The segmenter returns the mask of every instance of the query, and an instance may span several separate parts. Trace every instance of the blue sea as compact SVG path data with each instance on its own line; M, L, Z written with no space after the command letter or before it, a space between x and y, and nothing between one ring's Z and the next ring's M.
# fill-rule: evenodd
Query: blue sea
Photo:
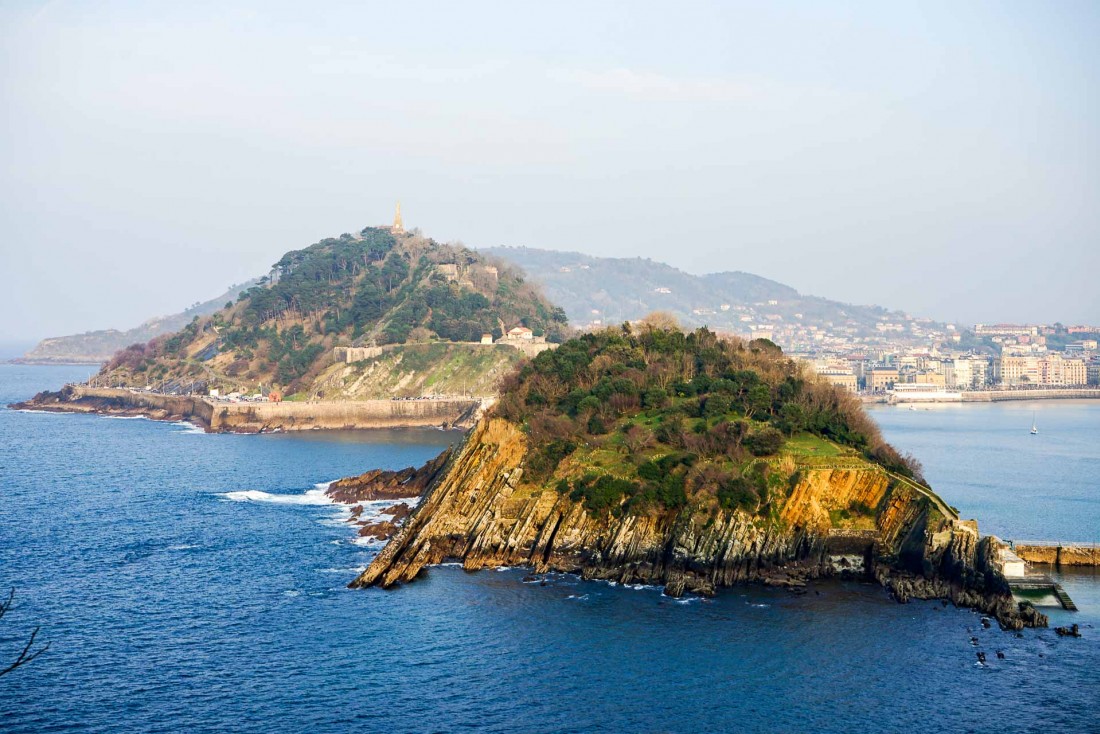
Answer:
M0 410L0 588L16 587L16 605L0 623L0 668L37 624L50 649L34 662L0 679L0 732L443 732L1100 731L1100 579L1093 571L1060 575L1080 613L1049 609L1053 624L1081 623L1083 639L1062 639L1049 629L1015 634L983 629L977 614L929 602L898 605L871 583L821 583L803 597L756 587L727 590L714 599L668 599L654 588L627 588L556 575L546 585L524 583L521 569L466 573L456 567L432 568L423 580L392 591L345 589L378 549L357 543L344 509L327 503L318 490L325 482L376 467L397 468L422 463L459 437L436 430L248 436L202 434L185 424ZM928 411L874 410L889 440L918 456L939 493L988 531L1005 537L1096 540L1100 522L1100 403L962 405ZM89 369L0 365L0 404L86 376ZM1027 435L1034 410L1041 434ZM977 665L976 651L987 651L987 665Z

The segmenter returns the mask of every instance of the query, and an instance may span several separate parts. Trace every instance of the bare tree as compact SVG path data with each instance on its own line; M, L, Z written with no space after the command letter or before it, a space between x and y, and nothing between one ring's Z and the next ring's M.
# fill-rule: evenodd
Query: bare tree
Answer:
M31 652L31 651L41 627L36 627L32 633L25 646L14 661L5 668L0 669L0 677L13 671L17 668L30 662L49 649L50 643L48 642L37 651ZM6 602L0 603L0 620L11 609L13 602L15 591L13 587Z

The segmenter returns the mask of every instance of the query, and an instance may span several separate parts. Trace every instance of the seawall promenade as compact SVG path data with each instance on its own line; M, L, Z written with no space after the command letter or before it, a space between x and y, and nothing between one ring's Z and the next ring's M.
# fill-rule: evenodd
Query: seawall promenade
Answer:
M210 432L235 432L250 433L280 431L365 429L411 427L467 427L489 403L480 399L452 399L280 402L227 402L199 396L161 394L123 389L70 385L58 393L48 393L15 407L64 412L79 412L121 415L140 415L161 420L187 420L200 425Z
M860 400L866 404L911 404L992 402L1013 401L1071 399L1100 399L1100 386L1086 388L1041 388L1017 390L977 390L950 392L942 396L908 396L887 392L868 394L860 394Z

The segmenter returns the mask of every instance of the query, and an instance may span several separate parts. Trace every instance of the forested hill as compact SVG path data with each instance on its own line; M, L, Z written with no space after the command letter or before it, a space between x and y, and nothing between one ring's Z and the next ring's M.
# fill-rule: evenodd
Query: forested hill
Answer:
M794 324L827 328L844 326L858 330L873 330L876 322L904 318L903 314L876 306L858 306L801 294L793 288L769 279L739 271L692 275L663 263L641 258L600 258L573 252L543 250L524 247L492 247L479 251L518 265L535 281L541 285L550 299L564 306L573 325L581 328L592 323L613 324L639 319L654 311L669 311L686 325L704 325L722 330L749 334L749 324Z
M436 341L477 342L485 332L499 338L505 330L522 325L551 341L560 341L566 324L565 312L553 306L514 268L461 247L442 244L415 234L393 234L386 228L366 228L358 235L345 234L284 255L256 286L242 293L237 301L206 317L197 317L178 332L128 347L116 354L100 373L114 384L175 386L188 385L253 388L257 384L276 386L290 394L307 388L333 361L332 347L382 345Z
M656 505L674 509L708 495L724 506L757 512L782 495L774 489L791 486L788 476L778 477L780 467L756 460L799 448L823 455L862 457L901 475L923 482L917 461L900 455L887 443L855 397L805 372L804 367L766 340L721 339L703 327L687 334L645 322L585 334L538 356L505 381L494 414L524 428L531 448L523 480L573 493L573 499L583 499L590 510L646 511Z
M100 363L108 361L116 352L131 344L148 341L158 336L179 330L196 317L208 316L223 307L226 303L236 300L243 291L256 285L259 280L253 279L243 284L231 286L223 294L204 302L196 303L179 313L166 316L150 318L138 326L125 330L107 329L66 336L45 338L25 354L21 361L35 363Z

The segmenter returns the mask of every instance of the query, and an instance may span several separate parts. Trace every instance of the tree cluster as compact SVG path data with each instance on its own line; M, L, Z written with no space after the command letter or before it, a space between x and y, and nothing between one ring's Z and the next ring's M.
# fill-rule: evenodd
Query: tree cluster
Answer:
M800 364L788 358L772 342L723 339L703 328L686 334L678 329L627 325L567 341L556 350L541 353L506 381L496 414L523 426L530 438L529 479L538 482L550 479L566 459L582 447L612 449L627 456L632 470L612 474L589 473L555 485L596 512L608 509L639 511L656 506L678 508L689 494L705 490L725 508L764 511L768 504L768 462L756 460L779 453L786 438L805 431L863 452L868 458L909 477L916 469L885 442L856 399L804 372Z

